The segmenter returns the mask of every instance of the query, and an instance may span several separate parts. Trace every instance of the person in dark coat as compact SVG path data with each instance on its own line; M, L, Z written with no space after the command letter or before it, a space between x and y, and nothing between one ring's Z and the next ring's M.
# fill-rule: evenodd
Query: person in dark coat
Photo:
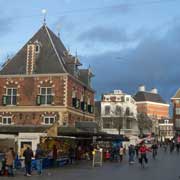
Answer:
M134 163L135 147L131 144L129 147L129 161L130 165L132 163Z
M53 155L52 153L53 159L53 167L56 167L58 165L56 164L58 153L57 154L57 149L56 145L53 145L53 150L52 151Z
M36 166L37 172L40 176L42 173L42 164L43 158L42 160L43 156L43 152L39 144L38 143L35 155L36 162Z
M74 156L75 153L73 147L72 149L72 145L69 149L69 156L70 164L74 163L73 162Z
M33 154L33 151L29 148L31 147L26 147L28 148L24 151L23 155L25 158L25 162L26 174L24 175L28 176L31 176L31 166Z

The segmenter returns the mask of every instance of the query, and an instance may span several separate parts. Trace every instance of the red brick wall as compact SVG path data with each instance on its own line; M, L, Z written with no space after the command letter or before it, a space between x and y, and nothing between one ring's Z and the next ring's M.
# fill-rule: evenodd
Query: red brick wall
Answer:
M160 118L165 117L167 117L168 119L169 115L169 108L170 107L156 104L151 104L143 103L141 104L137 104L137 108L138 112L142 112L147 114L150 115L155 116L160 119Z
M8 116L12 117L12 120L13 124L20 125L41 125L41 124L43 121L43 116L47 115L48 116L55 115L56 117L56 121L59 117L59 116L58 112L49 113L43 112L23 112L3 113L1 111L0 115L2 116L0 119L1 122L3 116Z
M18 89L16 93L20 95L17 98L17 102L18 102L17 106L35 106L36 104L36 98L37 96L40 92L40 87L38 86L48 86L52 87L52 90L55 95L53 99L54 103L54 105L59 106L63 106L64 104L65 93L64 95L65 86L64 82L63 77L54 76L50 78L48 76L46 77L26 77L22 78L18 77L10 78L1 78L0 89L0 97L2 103L2 99L3 94L5 94L5 86L8 87L15 87ZM1 104L0 106L2 106L2 104L1 102ZM8 84L6 83L9 82Z
M77 98L80 99L82 94L86 94L84 95L90 97L90 101L91 105L94 105L94 92L91 91L86 88L86 87L79 83L75 81L74 80L72 77L68 76L68 95L67 102L68 106L71 106L72 108L72 93L73 89L76 89L77 91Z

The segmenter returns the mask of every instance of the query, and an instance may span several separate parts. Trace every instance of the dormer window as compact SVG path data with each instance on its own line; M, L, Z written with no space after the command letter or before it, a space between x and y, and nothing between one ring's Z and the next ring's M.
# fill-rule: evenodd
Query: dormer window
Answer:
M35 48L35 52L37 55L40 51L40 45L38 44L36 44Z

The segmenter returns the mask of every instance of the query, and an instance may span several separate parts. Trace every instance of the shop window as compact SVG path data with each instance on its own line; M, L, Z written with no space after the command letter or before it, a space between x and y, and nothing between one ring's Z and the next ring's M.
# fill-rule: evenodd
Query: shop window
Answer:
M7 117L9 116L5 117L2 117L2 122L0 122L4 125L11 125L12 123L12 117Z
M45 116L44 119L44 124L46 125L50 125L54 124L55 120L55 117L53 116Z
M15 88L7 88L6 90L6 94L7 95L3 96L3 105L16 105L17 101L17 89Z
M112 129L113 127L113 123L112 119L103 119L103 128L108 129Z

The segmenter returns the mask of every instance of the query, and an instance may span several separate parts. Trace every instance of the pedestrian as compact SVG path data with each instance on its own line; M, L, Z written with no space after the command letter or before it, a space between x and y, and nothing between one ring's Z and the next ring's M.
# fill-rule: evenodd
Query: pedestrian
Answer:
M158 145L155 141L154 141L151 147L152 151L153 160L154 159L155 159L157 155Z
M174 150L174 142L172 140L170 143L170 152L171 154Z
M179 155L180 145L177 141L176 148L176 150Z
M15 152L14 154L13 148L11 148L6 152L5 157L5 161L8 172L8 176L14 176L13 169L13 165L15 157Z
M25 167L26 171L25 176L31 176L31 170L32 172L31 167L31 166L33 154L33 152L29 146L28 146L26 150L24 151L23 155L25 158Z
M73 148L71 147L73 146L70 146L69 151L69 156L70 164L73 164L74 156L75 156L75 152Z
M57 165L57 148L55 144L53 146L52 156L53 158L53 167L56 167Z
M133 145L131 144L129 147L129 162L130 164L134 163L134 161L135 149Z
M143 161L144 160L146 164L148 163L147 152L151 152L152 151L148 148L147 147L144 143L145 142L142 142L139 149L140 157L139 158L139 162L142 166L144 164Z
M135 149L136 154L136 158L139 158L139 144L136 144Z
M120 145L119 152L120 162L122 162L123 161L124 149L122 145Z
M37 148L35 154L36 163L36 167L38 175L41 175L42 173L42 162L43 158L42 160L43 156L43 152L39 144L38 143Z

